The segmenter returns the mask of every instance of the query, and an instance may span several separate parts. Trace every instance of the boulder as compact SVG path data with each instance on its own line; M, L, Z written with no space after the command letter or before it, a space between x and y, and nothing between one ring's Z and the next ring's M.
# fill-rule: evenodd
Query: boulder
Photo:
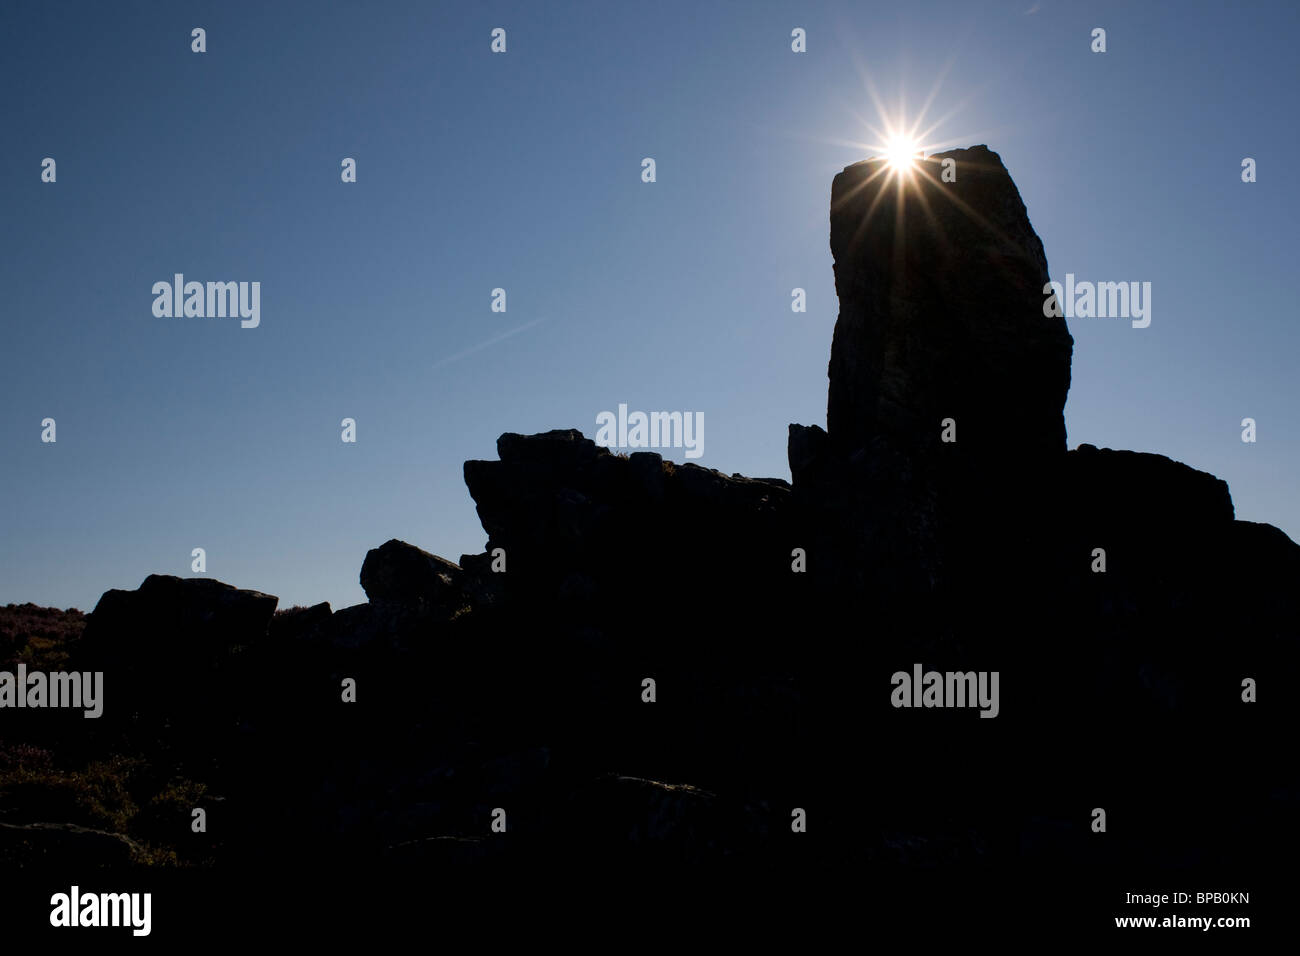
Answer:
M234 647L255 643L265 638L279 598L256 591L240 589L211 578L184 578L157 574L148 576L137 591L111 590L104 593L90 616L81 644L87 661L166 665L180 661L206 659L226 654Z
M450 606L462 599L462 571L458 565L399 540L393 539L367 553L360 572L360 582L370 601L411 605Z

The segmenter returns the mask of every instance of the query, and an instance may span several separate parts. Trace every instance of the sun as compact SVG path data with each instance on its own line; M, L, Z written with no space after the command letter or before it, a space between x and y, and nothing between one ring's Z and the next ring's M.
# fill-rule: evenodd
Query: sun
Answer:
M916 140L903 136L893 136L888 139L884 147L883 155L890 168L900 173L910 168L916 159L921 158L922 148Z

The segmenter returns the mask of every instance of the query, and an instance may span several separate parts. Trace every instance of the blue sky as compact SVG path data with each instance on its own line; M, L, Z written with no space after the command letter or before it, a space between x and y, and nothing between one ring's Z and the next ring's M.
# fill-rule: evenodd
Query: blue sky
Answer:
M423 3L378 2L329 11L313 3L8 3L0 10L2 377L0 381L0 601L91 608L106 588L135 588L150 572L190 575L191 548L207 549L207 576L278 595L282 603L360 603L359 570L366 551L395 536L455 560L486 542L460 470L466 458L493 458L498 434L575 426L591 437L603 409L693 410L706 418L703 466L785 479L787 423L825 424L826 370L837 307L827 238L830 179L878 139L862 122L881 123L863 78L912 121L930 94L931 145L989 144L1010 168L1057 278L1152 282L1152 326L1138 331L1121 319L1076 319L1068 442L1160 452L1228 480L1239 517L1270 522L1300 538L1295 238L1299 11L1293 4L969 3ZM261 282L261 327L243 330L236 319L154 318L152 284L179 272L194 280ZM341 158L357 158L358 183L340 183ZM790 312L791 288L807 289L808 313ZM1239 181L1244 156L1258 160L1258 183ZM507 53L488 51L493 27L507 29ZM207 53L190 52L190 29L207 29ZM808 53L790 52L792 28L806 28ZM1258 420L1258 443L1239 440L1245 416ZM57 419L57 444L39 441L44 417ZM507 289L507 313L490 312L492 288ZM1107 53L1090 52L1090 31L1107 29ZM57 183L40 182L41 159L57 160ZM342 418L357 420L358 442L340 442ZM644 156L656 158L657 183L640 182Z

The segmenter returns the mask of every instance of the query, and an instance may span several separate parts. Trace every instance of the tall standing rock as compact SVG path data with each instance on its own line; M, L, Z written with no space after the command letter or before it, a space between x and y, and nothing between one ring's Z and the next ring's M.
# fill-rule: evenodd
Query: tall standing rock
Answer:
M919 450L934 446L943 418L954 418L963 458L1010 454L1015 457L1065 452L1063 409L1070 381L1072 340L1063 318L1043 316L1048 269L1042 243L1031 227L1019 192L997 154L978 146L937 154L900 173L878 159L851 165L835 177L832 187L830 238L840 310L832 346L827 423L831 440L844 449L857 449L879 436L900 447ZM943 162L954 160L955 182L942 182Z
M911 605L932 597L986 559L989 539L1006 543L1027 526L1040 498L1050 488L1066 451L1063 409L1069 385L1073 341L1062 318L1043 316L1048 272L1045 254L1014 183L997 154L979 146L934 155L901 172L879 159L853 164L834 177L829 232L840 308L830 359L827 430L791 426L790 459L796 502L807 523L808 539L832 573L820 582L834 598Z

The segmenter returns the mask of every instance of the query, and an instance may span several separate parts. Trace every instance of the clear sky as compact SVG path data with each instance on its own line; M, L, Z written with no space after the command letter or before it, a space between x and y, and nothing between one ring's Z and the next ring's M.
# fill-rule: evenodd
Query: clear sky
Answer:
M619 407L704 413L704 467L787 479L787 423L825 424L826 370L837 307L827 236L831 177L879 139L868 77L891 112L936 124L927 146L988 145L1003 156L1045 244L1052 278L1152 282L1152 325L1136 330L1124 319L1076 319L1068 442L1159 452L1228 480L1239 517L1270 522L1300 538L1296 278L1297 4L993 2L708 2L32 3L0 6L0 280L0 601L91 608L106 588L135 588L150 572L190 575L191 549L206 548L208 576L299 603L364 601L357 577L366 551L395 536L455 560L486 542L461 476L465 458L494 458L498 434L575 427L594 438L596 414ZM154 317L152 286L181 272L188 280L261 282L261 321ZM1258 183L1241 183L1241 158L1257 159ZM507 53L490 53L492 28L507 29ZM207 29L207 53L191 53L191 28ZM1241 442L1242 418L1258 420L1258 443ZM808 312L791 312L791 288L807 289ZM1107 29L1107 53L1090 52L1092 28ZM342 158L357 159L357 183L340 182ZM57 183L41 183L42 158L57 160ZM342 418L357 420L357 443L340 441ZM57 420L57 443L41 443L43 418ZM657 183L641 182L642 158L656 159ZM507 289L507 312L490 311L494 287ZM791 52L793 28L807 30L807 53Z

